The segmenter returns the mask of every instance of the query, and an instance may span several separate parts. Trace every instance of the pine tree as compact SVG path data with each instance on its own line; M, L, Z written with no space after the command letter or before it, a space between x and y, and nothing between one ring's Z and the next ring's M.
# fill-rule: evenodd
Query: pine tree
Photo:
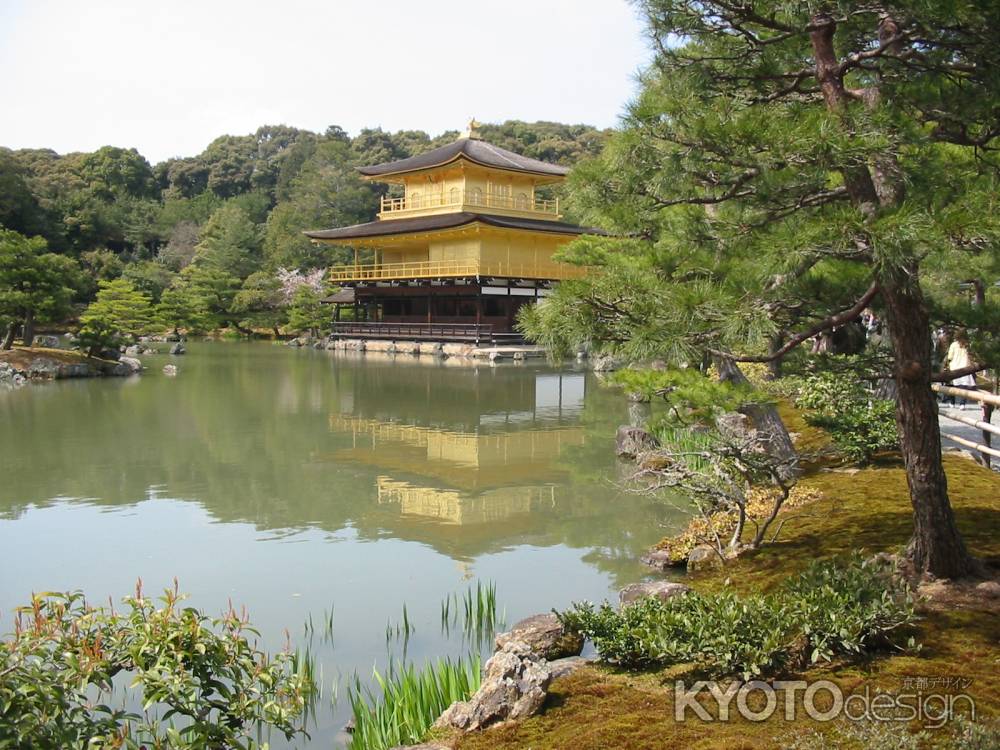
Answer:
M110 281L102 281L95 301L89 305L79 319L85 330L108 329L124 335L136 336L149 331L153 324L153 309L150 297L137 289L129 282L122 278Z
M28 238L14 231L0 228L0 331L3 337L1 347L6 350L12 347L17 328L22 327L22 339L25 346L32 346L35 323L55 321L68 314L74 292L75 280L79 273L79 266L71 258L47 252L47 242L41 237Z
M941 286L927 283L923 270L965 266L975 255L996 255L1000 233L993 180L998 163L1000 92L1000 5L982 0L942 3L907 0L870 4L641 0L640 5L657 52L622 128L599 160L577 171L575 192L594 220L631 239L589 239L576 244L569 257L605 268L588 279L565 284L548 303L527 314L523 323L532 334L555 345L591 338L633 356L661 355L681 364L709 357L730 368L740 361L777 361L808 338L854 319L871 306L885 319L898 394L896 417L914 512L914 533L908 550L917 569L942 577L965 576L973 567L949 504L932 383L958 374L933 372L930 328L939 303L927 297ZM995 320L996 299L984 294L974 324L983 339L992 335L984 321Z
M294 294L289 309L289 319L288 324L291 329L298 331L308 331L312 336L316 336L319 330L328 324L330 317L328 306L321 303L321 294L311 286L302 284Z

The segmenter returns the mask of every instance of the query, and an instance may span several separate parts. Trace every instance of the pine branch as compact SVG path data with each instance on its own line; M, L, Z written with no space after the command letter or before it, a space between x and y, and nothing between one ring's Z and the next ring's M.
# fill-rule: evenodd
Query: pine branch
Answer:
M867 291L852 307L830 316L821 321L806 331L794 336L783 346L772 354L759 356L741 356L730 353L714 350L710 353L739 362L767 363L782 358L790 351L821 332L844 324L859 317L879 292L878 282L872 282Z

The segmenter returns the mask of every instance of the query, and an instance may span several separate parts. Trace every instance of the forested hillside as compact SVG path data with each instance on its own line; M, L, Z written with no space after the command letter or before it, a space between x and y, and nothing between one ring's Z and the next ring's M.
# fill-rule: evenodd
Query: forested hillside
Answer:
M60 155L47 149L0 150L0 229L5 229L0 261L0 286L15 287L14 272L34 263L64 291L54 305L38 306L30 316L24 300L0 293L0 324L5 328L22 323L25 316L44 324L72 314L114 282L110 296L144 294L164 325L202 328L220 325L276 327L284 322L292 288L310 273L346 257L344 249L312 246L301 231L373 220L385 186L361 181L355 167L412 156L457 138L455 130L433 138L421 131L388 132L369 128L352 137L334 125L321 134L281 125L261 127L251 135L217 137L200 155L150 164L137 150L107 146L94 152ZM511 121L498 125L483 125L480 132L486 140L535 158L568 165L599 152L606 133L587 126ZM37 236L46 240L29 243L23 238Z

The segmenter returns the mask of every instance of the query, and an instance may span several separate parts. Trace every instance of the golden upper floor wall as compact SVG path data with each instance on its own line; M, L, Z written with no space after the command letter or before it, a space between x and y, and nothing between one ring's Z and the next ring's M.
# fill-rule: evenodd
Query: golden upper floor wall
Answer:
M404 194L403 198L382 198L379 219L394 219L454 212L487 212L495 214L554 220L561 217L558 199L544 199L535 192L542 182L552 182L526 173L485 168L460 160L449 166L400 176L399 183L403 186Z

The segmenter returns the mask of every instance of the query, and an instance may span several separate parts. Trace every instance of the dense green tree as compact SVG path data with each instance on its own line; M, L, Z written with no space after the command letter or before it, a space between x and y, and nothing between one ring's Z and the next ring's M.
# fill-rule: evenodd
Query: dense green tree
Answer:
M123 335L138 336L152 329L154 317L150 296L134 287L130 282L124 279L117 279L110 281L101 281L96 298L86 309L80 318L83 328L89 331L106 328Z
M198 159L208 166L207 187L218 196L224 198L234 197L251 189L255 157L257 148L255 137L251 135L243 136L224 135L214 140Z
M329 307L321 302L322 294L310 285L302 285L295 292L288 310L288 324L291 329L297 331L308 331L313 337L318 336L319 331L328 325L330 321L330 312Z
M241 317L241 324L251 327L272 329L275 336L279 335L279 328L287 319L286 303L282 283L274 273L266 271L259 271L249 276L234 297L231 308L233 312Z
M46 251L46 241L40 237L28 238L14 231L0 228L0 324L4 332L2 349L11 349L18 326L22 328L22 339L25 346L32 346L35 323L56 321L68 314L78 278L79 267L72 259Z
M44 234L47 230L46 218L38 200L32 192L28 181L25 167L17 161L9 150L0 148L0 226L31 236Z
M197 293L196 289L191 285L189 279L179 279L163 292L155 312L155 320L165 328L171 329L176 333L183 328L189 332L210 330L215 319L209 310L207 298Z
M241 279L246 277L259 268L261 261L261 231L244 210L234 203L227 203L213 213L200 232L200 239L196 249L195 259L197 263L208 266Z
M904 0L871 4L645 0L641 3L657 53L624 125L599 161L580 171L577 190L595 218L636 240L586 240L571 251L577 260L605 266L588 281L570 283L525 321L529 331L558 344L590 337L633 356L660 355L684 364L710 356L730 372L735 362L776 360L809 337L851 320L872 305L884 320L898 393L896 418L914 511L914 531L909 552L917 569L945 578L965 575L973 568L949 505L932 381L955 375L934 372L931 357L931 311L923 270L966 259L974 248L996 254L998 231L997 213L982 210L996 198L986 185L996 168L997 112L1000 102L1000 48L996 43L997 5L978 1L941 4ZM835 277L853 297L838 304L818 304L803 297L804 285ZM800 303L800 328L775 346L788 305Z
M241 286L239 278L217 267L197 262L190 265L181 272L179 282L187 287L197 304L205 310L208 322L205 328L213 328L231 324L238 327L238 315L232 311L233 301Z
M155 182L151 166L134 148L126 149L109 146L105 146L83 157L80 166L80 175L98 197L108 200L118 197L146 198L153 197Z
M340 226L373 220L378 207L378 190L358 176L349 145L344 140L337 138L318 143L315 153L293 181L290 187L288 200L277 205L268 218L265 235L264 250L267 262L271 267L316 268L346 259L346 251L313 244L303 233L306 228Z
M121 277L128 281L137 289L149 295L154 303L158 302L162 294L173 282L175 275L166 265L158 261L146 260L126 264Z

